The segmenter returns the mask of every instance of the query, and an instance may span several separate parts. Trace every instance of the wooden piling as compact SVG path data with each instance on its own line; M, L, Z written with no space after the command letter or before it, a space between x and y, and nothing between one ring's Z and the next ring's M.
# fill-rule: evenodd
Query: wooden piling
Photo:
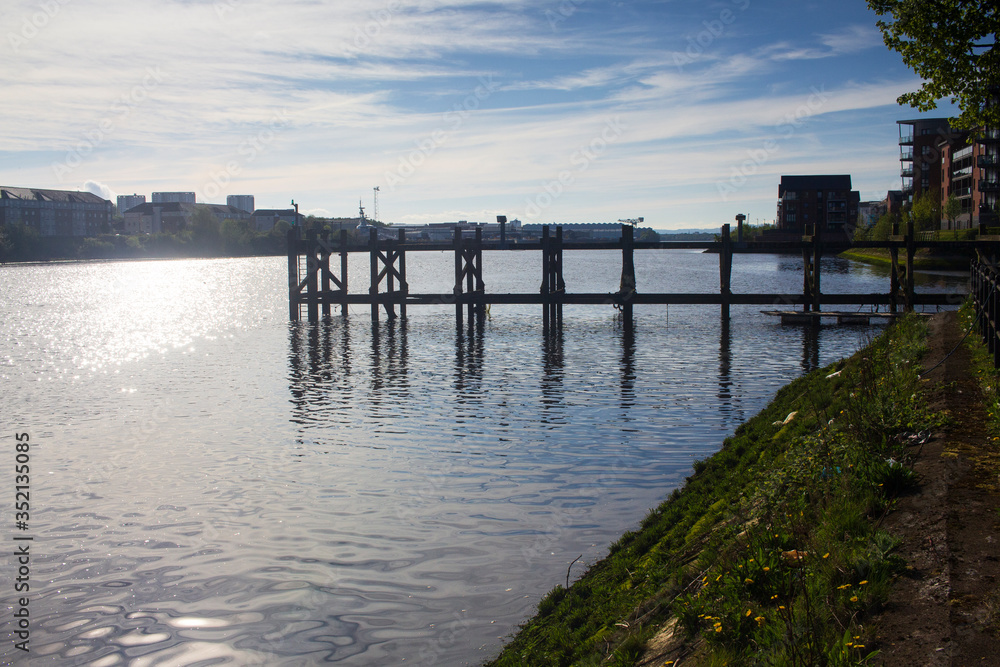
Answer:
M348 303L347 299L348 289L348 233L346 229L340 229L340 282L342 301L341 300L342 316L346 317L348 314Z
M802 251L803 263L803 304L802 308L803 312L810 312L812 303L812 281L814 273L812 262L813 262L813 256L808 247L803 247ZM806 237L802 239L805 241Z
M319 262L317 258L317 231L313 229L308 231L306 236L308 245L306 286L307 290L307 305L308 321L315 322L319 320L319 302L318 279Z
M620 282L619 295L621 302L621 311L624 325L627 331L634 326L633 307L633 301L637 291L634 261L634 235L632 225L622 223L621 229L622 259L622 273Z
M911 217L908 221L907 227L906 244L907 261L905 295L905 304L906 312L912 312L914 304L914 273L913 268L914 264L915 250L914 220Z
M378 286L379 282L378 273L378 242L377 229L373 227L369 231L370 276L371 281L369 291L371 310L371 318L373 323L379 322L378 303Z
M460 299L462 292L463 262L463 240L461 228L457 227L454 230L455 275L455 282L453 292L455 297L456 317L456 323L460 330L463 322L463 311Z
M822 237L817 226L814 225L813 244L812 248L813 252L813 264L812 291L813 299L812 308L813 312L820 312L821 308L821 273Z
M733 256L732 240L730 234L731 226L727 223L722 226L721 235L721 247L719 256L720 262L720 285L721 307L721 315L724 320L728 320L730 316L730 307L732 298L731 285L732 260Z
M331 293L331 284L330 259L329 230L324 230L320 236L323 242L319 248L319 263L318 267L320 287L320 295L326 295ZM329 317L331 313L331 302L327 299L323 299L322 304L322 312L324 317Z
M298 257L299 250L298 243L298 227L293 227L288 230L286 237L288 256L288 276L289 298L289 319L294 322L300 320L300 313L298 265L299 260Z
M551 304L551 285L550 280L551 270L550 233L548 225L543 225L542 230L541 242L542 252L542 281L540 291L543 301L543 329L548 330L552 323L550 320L551 314L550 306Z

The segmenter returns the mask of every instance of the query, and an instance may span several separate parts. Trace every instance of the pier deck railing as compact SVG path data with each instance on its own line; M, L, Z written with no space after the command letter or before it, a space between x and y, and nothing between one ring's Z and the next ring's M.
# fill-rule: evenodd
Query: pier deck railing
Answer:
M1000 238L936 241L919 238L912 231L885 241L831 242L816 234L805 235L798 241L755 241L735 243L726 224L717 241L646 242L634 240L632 226L623 225L620 239L612 241L585 242L564 240L561 227L544 227L539 240L514 243L484 241L479 228L471 239L456 228L454 238L444 243L407 239L403 229L399 229L395 238L379 238L378 230L372 227L366 244L351 240L345 229L334 235L310 230L303 239L295 227L288 234L289 319L315 321L339 307L345 316L350 305L369 305L374 322L383 310L388 318L405 317L407 306L434 304L454 306L458 322L483 315L488 304L541 304L544 324L561 322L563 304L610 305L620 310L627 323L631 323L633 306L649 304L698 304L720 306L723 317L728 317L731 304L801 308L803 312L820 312L823 306L857 304L885 307L893 313L923 305L954 305L955 295L916 293L911 269L916 249L925 248L994 256L1000 254ZM698 249L715 253L719 256L719 290L712 293L674 293L644 292L635 280L634 259L635 250L671 250ZM880 248L889 250L890 276L886 292L857 294L823 294L820 258L852 248ZM801 253L803 260L803 291L791 293L732 293L732 255L743 253ZM540 291L532 293L487 293L483 279L484 251L542 251ZM601 293L568 292L563 276L564 251L617 250L622 253L622 272L618 291ZM451 293L425 293L411 288L406 276L406 257L409 252L453 251L455 277ZM370 255L370 286L367 294L349 292L347 254L361 252Z

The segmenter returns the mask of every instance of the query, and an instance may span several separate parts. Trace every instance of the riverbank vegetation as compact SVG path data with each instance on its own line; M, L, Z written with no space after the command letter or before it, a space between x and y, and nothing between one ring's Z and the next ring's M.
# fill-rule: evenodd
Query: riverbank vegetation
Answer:
M626 534L569 590L557 585L539 604L537 616L527 622L492 665L633 665L655 645L659 664L671 665L673 660L700 665L864 665L874 657L868 622L887 600L893 579L905 572L905 564L894 553L896 539L879 527L897 497L917 484L910 465L910 446L940 419L929 411L920 393L919 368L927 329L921 319L912 316L902 319L851 358L816 371L785 386L762 412L740 427L716 455L696 463L686 485L648 515L637 530Z
M21 262L67 260L102 260L263 256L287 254L287 231L291 228L287 222L279 221L272 230L264 232L255 230L251 221L228 219L220 221L208 211L197 211L187 227L174 233L136 234L109 233L93 237L42 236L32 227L25 225L0 225L0 262ZM330 221L309 216L302 219L302 230L315 229L319 231L334 228ZM354 229L351 234L358 235Z

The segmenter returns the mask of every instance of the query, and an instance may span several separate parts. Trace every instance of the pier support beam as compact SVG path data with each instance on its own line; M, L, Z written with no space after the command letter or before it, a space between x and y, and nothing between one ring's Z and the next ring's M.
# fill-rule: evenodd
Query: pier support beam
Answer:
M466 312L471 326L477 316L482 320L485 315L485 303L482 297L485 292L485 285L482 276L482 229L477 227L475 239L471 243L463 238L461 229L456 226L454 243L455 251L455 285L453 289L456 300L456 323L461 328L463 321L463 306L461 297L464 293L470 295L466 302Z
M317 230L308 230L306 237L308 246L306 283L307 294L306 298L308 318L309 322L315 322L319 320L319 303L318 276L321 264L318 255Z
M543 329L553 325L561 328L563 309L562 298L565 292L565 283L563 277L563 266L562 227L557 225L554 239L550 234L549 225L544 225L542 231L542 283L540 291L543 297Z
M408 286L405 275L405 252L402 247L405 240L405 230L399 229L398 241L390 240L379 243L376 228L370 229L369 246L371 269L371 281L370 292L373 323L378 321L378 301L382 301L388 320L396 319L395 303L400 303L400 317L406 317L406 297L408 293ZM379 298L379 287L384 279L386 284L386 292Z
M618 296L621 300L621 309L623 324L628 331L634 327L633 300L637 290L634 261L634 234L633 227L628 224L622 224L621 233L622 255L622 271Z
M288 278L289 300L289 319L292 321L299 321L300 317L300 293L298 269L299 257L299 228L296 226L288 230L286 238L288 254Z
M724 320L728 321L730 314L730 307L732 298L731 281L733 250L729 224L723 224L721 236L722 245L719 256L720 262L720 285L721 307L721 315Z

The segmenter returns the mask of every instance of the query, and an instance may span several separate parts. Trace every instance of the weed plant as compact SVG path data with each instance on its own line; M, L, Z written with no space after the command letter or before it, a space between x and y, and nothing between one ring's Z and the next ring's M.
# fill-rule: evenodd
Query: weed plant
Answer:
M493 665L633 665L642 654L645 643L672 616L677 619L677 633L685 634L691 664L838 666L865 664L874 657L865 623L886 602L892 580L905 566L893 553L897 542L878 525L897 497L916 485L905 447L908 434L931 427L936 418L926 410L918 392L918 362L924 350L925 325L917 317L905 317L851 358L808 375L784 387L766 409L739 428L716 455L695 464L695 474L647 517L637 531L623 536L604 559L567 590L558 585L540 602L538 615L524 626Z

